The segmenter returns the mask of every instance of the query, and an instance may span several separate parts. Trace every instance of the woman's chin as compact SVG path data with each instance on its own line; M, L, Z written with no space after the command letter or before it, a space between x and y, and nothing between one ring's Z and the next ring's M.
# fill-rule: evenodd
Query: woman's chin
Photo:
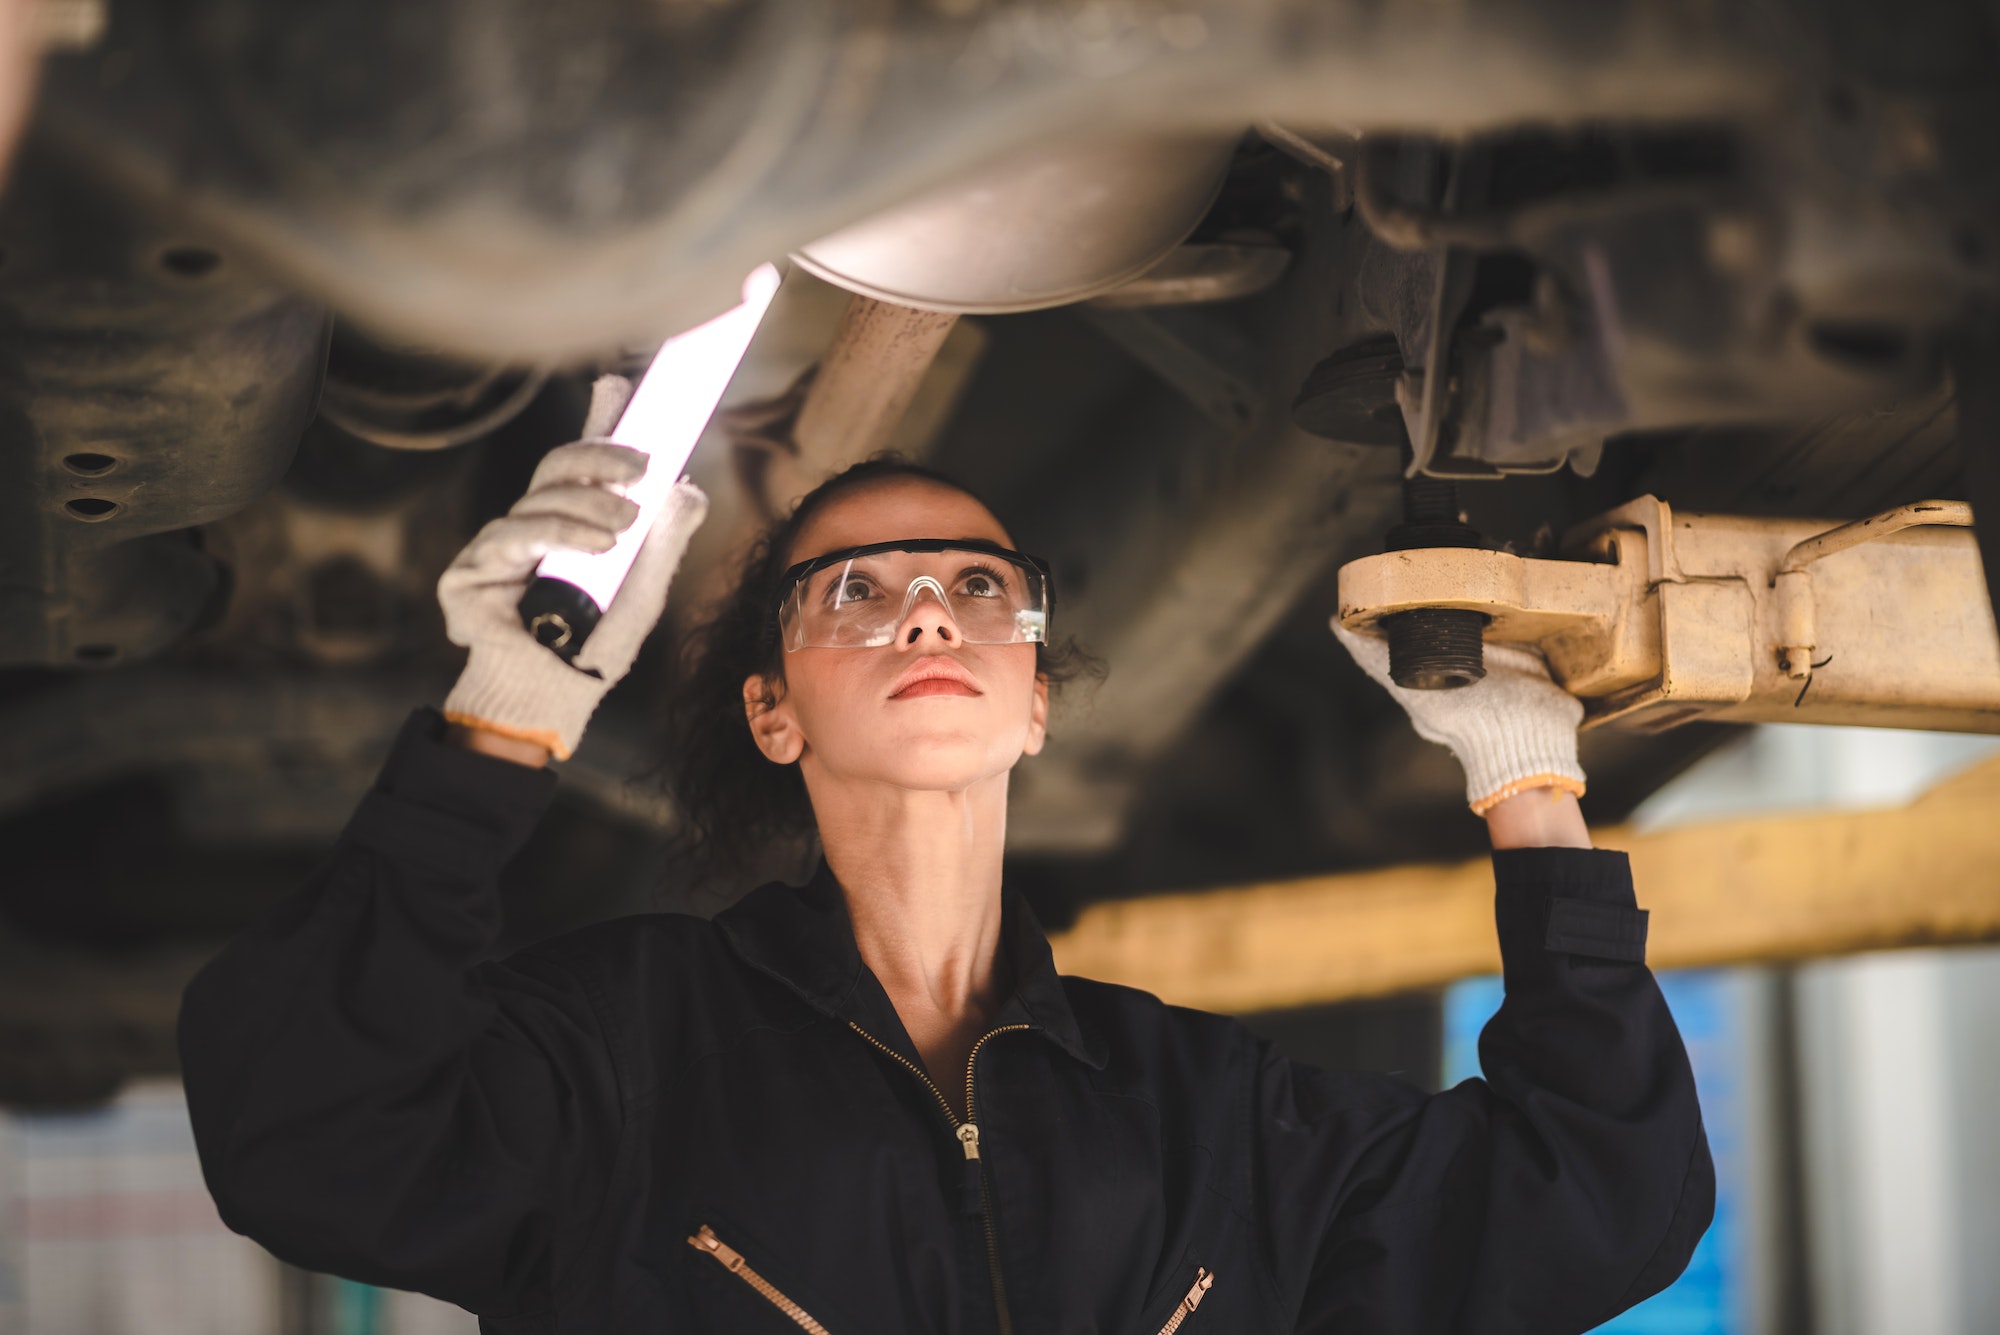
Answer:
M998 747L992 739L959 734L946 736L913 736L900 739L898 744L878 755L877 764L870 767L882 780L901 788L935 791L961 791L1009 771L1022 755L1020 743L1010 748Z

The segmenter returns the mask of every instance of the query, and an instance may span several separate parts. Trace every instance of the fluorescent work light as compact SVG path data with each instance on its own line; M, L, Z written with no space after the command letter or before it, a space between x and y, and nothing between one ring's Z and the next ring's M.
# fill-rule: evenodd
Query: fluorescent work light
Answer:
M701 325L670 338L660 348L608 439L648 454L651 461L644 477L625 491L641 510L610 551L599 554L557 550L544 557L519 607L523 622L539 641L566 660L573 660L629 573L638 552L741 361L780 283L776 267L766 263L744 280L739 305Z

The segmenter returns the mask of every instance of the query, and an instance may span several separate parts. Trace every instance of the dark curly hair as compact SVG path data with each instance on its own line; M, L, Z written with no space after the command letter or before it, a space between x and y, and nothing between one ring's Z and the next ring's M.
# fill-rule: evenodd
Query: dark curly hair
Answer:
M965 486L938 472L888 453L859 462L823 482L754 544L729 597L682 641L667 698L665 781L679 816L676 853L701 867L706 880L725 884L750 869L771 867L774 853L803 857L817 831L799 766L772 763L756 748L745 717L742 691L745 678L760 673L767 682L783 683L784 653L769 624L782 575L792 562L794 540L811 518L839 497L876 483L921 478L985 502ZM1068 638L1037 646L1037 673L1054 687L1081 676L1102 678L1103 665Z

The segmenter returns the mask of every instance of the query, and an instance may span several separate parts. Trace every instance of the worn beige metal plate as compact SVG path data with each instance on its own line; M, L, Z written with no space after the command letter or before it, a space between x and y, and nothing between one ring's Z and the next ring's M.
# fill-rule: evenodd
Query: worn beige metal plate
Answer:
M1527 559L1501 551L1437 548L1383 553L1351 561L1339 571L1339 618L1350 630L1371 627L1384 615L1414 608L1452 608L1482 612L1492 619L1487 638L1512 642L1537 641L1583 623L1608 620L1617 614L1627 596L1627 581L1615 567L1578 562Z
M1538 645L1557 679L1586 703L1587 727L1612 722L1653 730L1698 718L1745 722L1802 722L2000 733L2000 644L1973 534L1967 528L1909 528L1813 559L1780 599L1775 578L1799 544L1844 523L1839 520L1789 520L1674 513L1655 498L1645 497L1575 529L1566 541L1572 559L1550 560L1463 549L1425 549L1361 558L1340 570L1339 620L1350 628L1368 627L1391 613L1425 607L1465 608L1489 615L1488 639ZM1803 623L1812 634L1810 654L1784 652Z

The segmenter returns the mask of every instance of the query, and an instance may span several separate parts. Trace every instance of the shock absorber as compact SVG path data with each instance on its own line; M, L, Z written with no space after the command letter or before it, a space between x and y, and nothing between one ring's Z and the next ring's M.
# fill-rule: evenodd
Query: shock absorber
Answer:
M1390 650L1390 676L1397 685L1413 689L1435 690L1465 687L1485 677L1482 631L1490 619L1483 613L1462 609L1424 608L1395 613L1381 619ZM1480 548L1487 545L1479 533L1464 522L1460 512L1456 485L1450 481L1417 475L1403 480L1404 518L1386 535L1384 551L1455 547Z

